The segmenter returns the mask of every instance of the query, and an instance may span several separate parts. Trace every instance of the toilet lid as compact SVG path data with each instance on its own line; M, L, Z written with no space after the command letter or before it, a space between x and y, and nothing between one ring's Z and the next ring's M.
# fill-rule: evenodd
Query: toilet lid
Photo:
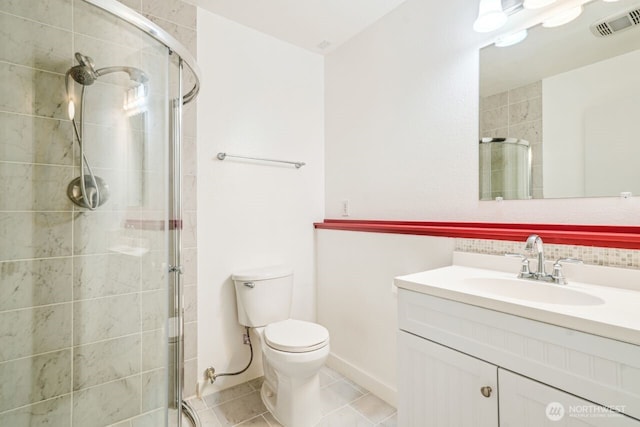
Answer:
M324 347L329 339L329 333L327 329L320 325L314 323L298 320L291 319L267 325L264 333L265 341L270 347L280 351L296 353L312 351Z

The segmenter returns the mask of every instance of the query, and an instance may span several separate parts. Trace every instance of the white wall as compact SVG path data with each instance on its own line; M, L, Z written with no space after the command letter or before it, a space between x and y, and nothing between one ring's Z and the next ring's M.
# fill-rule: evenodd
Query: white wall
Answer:
M640 182L637 165L640 148L636 119L640 116L640 75L637 71L640 67L640 50L628 53L543 80L543 88L544 194L548 197L565 197L569 195L617 194L623 191L634 191L637 196ZM579 172L569 174L567 170Z
M243 330L237 321L235 296L230 276L234 271L281 263L291 265L295 271L293 314L297 318L315 320L315 275L313 222L323 219L323 146L324 94L322 57L198 9L198 62L202 70L202 88L198 101L198 312L199 317L198 348L199 375L211 364L219 372L242 369L248 359L248 347L241 344ZM218 152L303 161L308 164L299 170L295 167L214 159ZM255 363L248 372L240 376L223 378L203 391L208 393L261 375L260 349L256 348Z
M466 1L433 2L410 0L325 58L324 78L322 58L200 10L198 59L204 74L202 93L199 99L198 129L199 371L212 364L220 371L244 367L246 355L235 316L235 301L229 276L234 270L279 262L290 262L297 271L294 317L314 319L314 253L312 223L325 217L341 217L341 200L348 200L353 218L468 221L639 224L640 198L478 202L478 49L482 39L470 29L477 10ZM392 402L395 385L395 298L390 290L392 276L433 267L450 260L452 240L409 236L318 231L318 320L331 329L332 362ZM310 163L299 170L212 159L218 151L297 159ZM241 382L260 373L260 361L245 375L219 381L218 388ZM325 172L326 196L323 214L323 167Z
M352 218L552 223L569 223L635 225L640 224L640 197L621 201L617 198L488 202L478 202L478 48L486 37L473 32L472 25L478 11L465 0L441 2L410 0L326 57L326 149L326 217L340 217L341 200L349 200Z
M396 381L396 363L397 303L393 277L452 264L453 239L440 237L347 232L327 230L317 230L318 283L318 321L329 329L332 348L329 365L346 375L378 396L395 405Z
M348 200L352 218L436 221L471 221L635 225L640 224L640 196L625 200L618 198L478 202L478 49L486 38L471 31L477 8L465 0L438 1L407 0L407 2L325 58L325 129L326 195L325 210L327 218L341 218L342 200ZM329 326L332 342L332 364L387 400L394 401L395 370L395 298L388 289L393 274L426 269L450 259L453 248L449 239L437 239L441 244L426 243L421 249L408 237L342 232L329 233L322 229L318 234L318 319ZM397 267L398 261L408 259L407 271Z

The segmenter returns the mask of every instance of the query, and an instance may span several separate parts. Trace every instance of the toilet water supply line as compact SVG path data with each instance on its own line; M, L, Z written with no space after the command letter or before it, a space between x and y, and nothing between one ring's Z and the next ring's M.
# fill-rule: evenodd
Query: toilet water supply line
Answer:
M248 363L245 368L237 372L223 373L216 374L214 366L208 367L205 371L205 375L209 380L212 385L218 377L225 376L233 376L241 374L245 372L250 366L252 362L253 358L253 350L250 338L249 327L245 327L246 333L244 336L244 344L248 344L250 348L250 359Z

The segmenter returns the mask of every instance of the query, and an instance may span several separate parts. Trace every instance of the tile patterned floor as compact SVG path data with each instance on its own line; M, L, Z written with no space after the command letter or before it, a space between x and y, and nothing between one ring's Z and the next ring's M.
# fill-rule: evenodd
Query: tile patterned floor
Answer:
M360 387L332 369L325 367L320 371L321 395L321 406L323 417L316 427L397 427L396 409L366 390ZM206 396L202 399L195 398L190 400L191 405L196 409L204 427L240 426L245 427L282 427L266 409L260 398L260 388L262 384L262 377L249 382Z

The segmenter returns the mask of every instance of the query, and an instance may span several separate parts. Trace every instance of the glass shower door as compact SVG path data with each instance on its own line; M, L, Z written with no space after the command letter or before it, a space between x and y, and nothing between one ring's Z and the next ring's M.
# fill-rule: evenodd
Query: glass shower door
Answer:
M46 9L36 0L1 2L0 82L0 338L0 426L100 427L125 422L135 427L167 425L168 341L169 171L169 51L164 45L123 21L80 0L49 2Z

